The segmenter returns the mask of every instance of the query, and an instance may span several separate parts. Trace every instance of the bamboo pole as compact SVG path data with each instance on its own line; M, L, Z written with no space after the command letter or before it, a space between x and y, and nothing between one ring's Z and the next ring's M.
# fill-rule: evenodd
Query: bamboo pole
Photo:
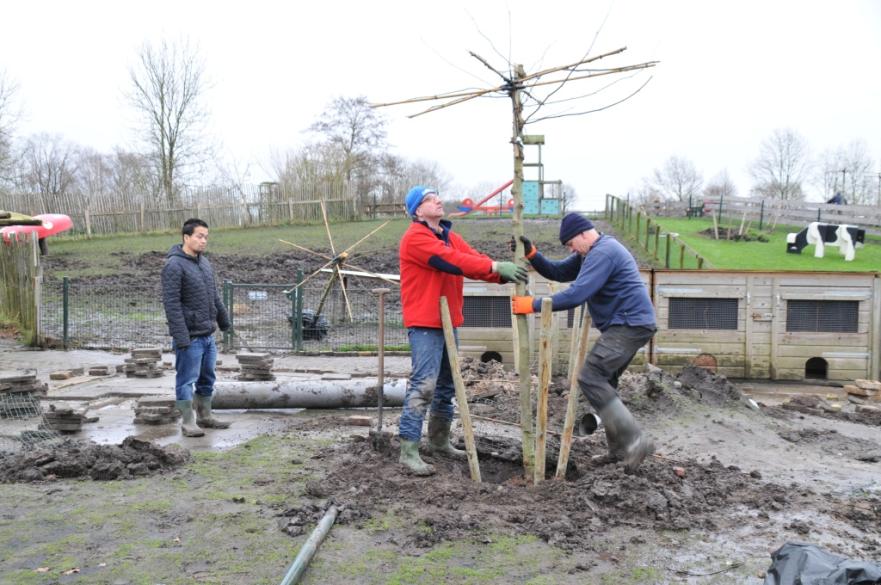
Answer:
M481 475L474 436L472 423L464 383L458 361L457 347L447 298L443 295L440 299L440 307L447 353L455 390L456 397L462 422L466 449L471 477L476 483L481 483Z
M578 395L580 390L578 382L578 367L570 377L570 383L566 414L562 436L560 450L555 479L560 480L565 478L572 441L577 407ZM591 324L591 319L584 304L581 309L580 319L581 323L581 330L578 343L577 356L573 353L573 357L579 365L584 363L589 341L589 332Z
M514 86L510 93L513 110L513 133L511 141L514 155L514 177L511 192L514 203L512 222L512 229L515 242L514 261L526 266L523 244L520 238L524 233L522 216L524 207L522 194L523 172L523 146L522 142L523 120L523 108L521 100L522 80L525 76L524 66L518 63L515 67ZM531 391L531 374L529 364L529 329L526 315L516 315L518 346L516 350L518 357L518 372L520 387L520 414L524 472L527 480L533 477L534 461L534 436ZM522 283L516 283L515 290L517 295L522 296L527 294L527 286Z
M534 478L534 483L537 484L545 480L546 450L548 406L548 398L552 364L551 347L552 325L552 300L547 297L542 299L539 357L539 388L537 406L537 415Z

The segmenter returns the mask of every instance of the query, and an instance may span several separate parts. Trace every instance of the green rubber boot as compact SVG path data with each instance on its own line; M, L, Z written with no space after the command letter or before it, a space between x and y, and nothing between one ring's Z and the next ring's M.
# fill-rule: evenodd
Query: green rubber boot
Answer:
M433 466L426 463L422 460L419 454L419 443L416 441L412 441L401 439L400 442L401 447L400 452L399 462L405 466L409 471L418 476L429 476L434 474L434 470Z
M184 437L197 437L204 436L204 432L195 423L193 409L193 401L189 400L176 400L176 406L182 415L181 424L181 432Z
M230 427L231 423L226 421L219 420L213 417L211 408L212 396L203 396L195 393L194 400L196 415L196 424L202 428L225 429Z
M651 456L654 451L654 445L651 437L642 432L632 415L620 399L616 397L600 411L599 415L605 428L610 455L615 459L624 463L626 472L631 473L635 471L647 457Z
M467 455L465 451L453 447L450 442L450 431L452 421L439 417L432 416L429 420L428 429L429 445L432 453L463 460L467 459Z

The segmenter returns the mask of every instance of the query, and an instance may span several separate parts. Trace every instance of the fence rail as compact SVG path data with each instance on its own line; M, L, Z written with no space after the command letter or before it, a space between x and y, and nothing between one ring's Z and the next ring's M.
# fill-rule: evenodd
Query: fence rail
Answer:
M351 315L338 284L329 290L319 316L315 314L325 293L325 285L304 285L298 295L293 284L223 283L223 297L231 316L232 328L228 334L219 335L227 350L280 350L309 353L375 351L377 347L378 308L377 297L370 289L376 284L370 279L349 276L346 287ZM171 339L168 335L159 282L130 288L110 283L65 278L45 283L42 300L43 320L42 334L50 344L89 349L129 349L142 346L157 346L170 349ZM401 317L399 290L393 289L385 298L385 346L392 350L408 350L408 341Z
M799 225L815 221L859 226L874 234L881 234L881 207L862 205L840 205L801 201L784 201L762 198L716 197L703 197L685 201L666 200L639 204L648 213L655 216L682 217L686 216L690 209L701 209L703 213L715 213L719 217L730 217L755 222L761 230L763 226L779 224Z
M201 217L213 227L240 227L254 225L275 225L284 223L322 221L322 202L330 219L348 221L360 218L362 213L358 196L352 187L342 185L334 187L306 187L294 190L272 189L267 190L260 187L196 189L180 194L174 202L141 195L128 198L116 198L65 193L48 195L0 192L0 208L32 215L43 213L64 213L72 218L74 227L67 235L91 235L177 230L188 217Z
M607 195L605 219L620 229L627 236L633 239L637 245L641 245L653 258L655 262L662 265L666 268L693 269L707 269L712 268L705 258L674 234L668 232L663 234L661 228L657 223L653 222L651 217L640 209L636 209L625 200L611 195Z

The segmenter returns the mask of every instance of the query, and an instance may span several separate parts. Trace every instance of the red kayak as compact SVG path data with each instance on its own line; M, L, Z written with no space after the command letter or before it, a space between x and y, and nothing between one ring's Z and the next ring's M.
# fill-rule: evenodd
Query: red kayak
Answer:
M36 233L37 237L40 242L41 251L45 254L45 238L49 236L63 232L72 228L72 221L69 216L62 214L40 214L32 217L41 221L41 225L13 225L0 228L0 238L4 243L8 243L18 240L24 240L29 237L31 233Z

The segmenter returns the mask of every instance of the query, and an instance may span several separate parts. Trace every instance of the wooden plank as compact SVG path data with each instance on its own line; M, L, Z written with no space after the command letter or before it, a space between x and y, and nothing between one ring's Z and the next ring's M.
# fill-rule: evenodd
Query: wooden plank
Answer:
M840 347L859 347L868 349L869 345L869 337L867 333L853 333L845 334L803 332L799 333L782 333L777 338L777 343L795 346L836 345Z
M655 337L655 341L656 345L663 343L673 342L686 343L702 343L710 340L721 343L742 344L744 339L745 335L742 331L724 330L705 330L665 329L661 328L657 333Z
M770 357L769 369L771 379L777 379L777 346L779 338L780 325L781 321L779 296L778 289L779 289L778 280L774 279L772 287L772 304L770 310L772 317Z
M851 370L857 372L861 372L860 377L865 375L869 361L867 356L863 359L827 359L828 368L839 370ZM804 369L807 359L798 357L778 357L778 363L779 367L785 369Z
M863 353L870 355L869 348L860 346L850 348L837 345L824 345L819 344L815 345L781 345L778 349L778 354L782 357L797 357L801 356L814 357L823 357L823 354L856 353Z
M872 312L871 325L870 330L872 342L872 346L874 349L872 362L870 366L870 373L869 378L876 380L881 379L881 277L876 276L873 282L874 301L872 304Z

